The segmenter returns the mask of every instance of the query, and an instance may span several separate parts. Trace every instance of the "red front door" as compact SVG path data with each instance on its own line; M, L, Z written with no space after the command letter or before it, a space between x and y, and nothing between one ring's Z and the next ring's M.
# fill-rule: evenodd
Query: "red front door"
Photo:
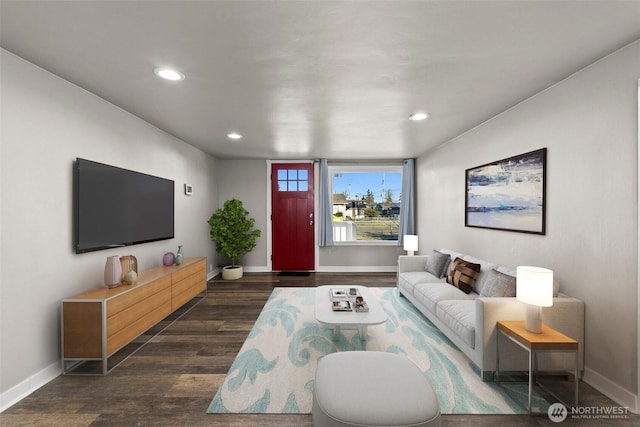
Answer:
M314 205L313 163L303 163L301 164L272 164L271 176L272 186L272 270L314 270L314 226L315 222Z

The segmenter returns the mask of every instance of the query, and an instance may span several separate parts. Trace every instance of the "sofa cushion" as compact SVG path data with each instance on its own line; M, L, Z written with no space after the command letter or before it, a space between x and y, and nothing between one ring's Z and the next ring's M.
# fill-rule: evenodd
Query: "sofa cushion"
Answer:
M416 285L423 283L437 283L445 281L425 271L416 271L414 272L405 272L400 274L398 279L399 281L399 286L403 293L409 293L410 295L414 295L414 289Z
M509 268L504 266L500 266L496 268L498 272L506 274L511 276L516 277L517 273L518 272L514 269ZM554 279L553 286L553 294L554 298L559 296L559 282L555 280Z
M475 348L475 310L476 304L474 300L446 300L438 303L437 307L436 316L453 331L468 345L472 348Z
M425 271L418 271L416 272L405 272L400 275L400 279L408 283L409 284L414 286L421 283L436 283L443 282L443 279L437 277Z
M448 265L451 258L449 254L444 254L436 250L433 250L432 254L428 256L425 267L426 271L439 278L444 277L445 269Z
M466 294L460 290L446 283L442 282L443 283L425 283L417 285L414 289L414 297L419 301L431 312L435 314L436 312L436 307L439 302L447 300L472 300L478 297L476 293Z
M473 287L480 271L481 265L466 261L460 258L456 258L452 263L452 266L447 277L447 282L468 294L473 290Z
M450 259L448 264L445 268L443 275L446 279L446 277L449 273L451 266L453 262L451 261L457 258L463 258L464 254L457 252L444 248L439 250L440 253L442 253L450 255Z
M495 269L491 269L487 274L487 277L484 286L480 292L480 296L485 297L516 297L516 277L500 272Z

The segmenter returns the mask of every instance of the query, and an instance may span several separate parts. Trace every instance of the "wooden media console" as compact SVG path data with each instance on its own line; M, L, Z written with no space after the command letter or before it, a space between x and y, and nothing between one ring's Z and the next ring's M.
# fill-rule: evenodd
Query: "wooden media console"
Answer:
M69 373L78 367L81 362L92 361L101 361L101 374L105 375L115 367L108 368L108 359L121 349L199 294L206 294L206 258L186 258L181 265L156 267L140 273L136 282L132 285L124 285L111 289L100 287L63 300L61 313L62 363L63 374ZM72 368L67 368L70 363Z

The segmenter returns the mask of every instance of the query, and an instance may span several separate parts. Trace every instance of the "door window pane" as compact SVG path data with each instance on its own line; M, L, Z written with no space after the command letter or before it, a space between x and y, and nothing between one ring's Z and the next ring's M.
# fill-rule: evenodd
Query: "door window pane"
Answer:
M309 191L308 176L308 171L305 169L288 169L286 170L278 170L277 176L278 184L278 191Z

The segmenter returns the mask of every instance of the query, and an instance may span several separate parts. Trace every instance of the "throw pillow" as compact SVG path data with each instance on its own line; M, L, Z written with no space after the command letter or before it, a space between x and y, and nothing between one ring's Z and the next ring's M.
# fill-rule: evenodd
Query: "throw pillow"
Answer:
M448 264L450 257L448 254L444 254L433 249L433 253L429 256L427 258L425 270L436 277L441 278L443 277L445 268Z
M480 296L487 297L516 297L516 277L502 273L494 269L492 269L488 274L484 286L480 292Z
M458 288L467 294L469 294L473 288L475 281L479 274L481 266L480 264L471 263L462 259L457 257L452 263L449 273L447 277L447 282Z

